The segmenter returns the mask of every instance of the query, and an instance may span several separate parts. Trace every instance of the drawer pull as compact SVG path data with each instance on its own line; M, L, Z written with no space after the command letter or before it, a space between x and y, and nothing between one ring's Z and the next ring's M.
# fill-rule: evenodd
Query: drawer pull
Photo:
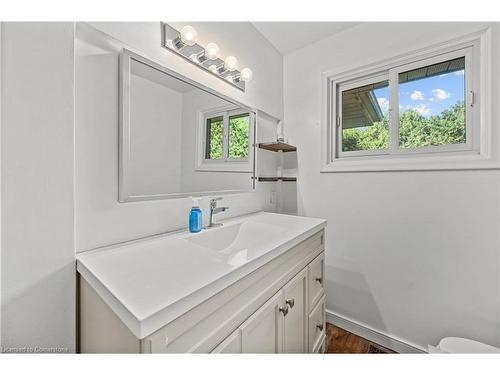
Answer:
M285 307L279 307L279 311L283 313L284 317L285 316L288 314L288 306L283 306Z
M324 329L322 324L318 324L317 323L316 328L320 330L318 331L323 331L323 329Z
M321 277L316 277L315 280L316 281L322 285L323 282L323 278Z
M294 307L294 303L295 303L294 299L287 299L286 301L286 305L287 303L291 309L292 308Z

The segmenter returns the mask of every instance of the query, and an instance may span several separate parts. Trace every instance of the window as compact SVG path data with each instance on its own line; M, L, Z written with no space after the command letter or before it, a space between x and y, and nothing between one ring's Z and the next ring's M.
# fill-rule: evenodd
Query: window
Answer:
M471 142L467 142L467 132L465 99L467 87L466 82L469 72L466 66L466 57L470 53L467 48L445 55L395 67L371 77L351 80L337 84L339 105L338 120L340 125L338 138L340 142L338 157L400 154L424 148L426 152L437 152L457 150L470 150Z
M492 94L491 75L491 30L487 29L458 40L360 68L341 73L324 73L325 81L324 107L326 111L323 124L324 155L322 172L375 170L454 169L496 168L500 163L500 158L493 146L499 143L495 137L496 132L491 123Z
M241 108L214 112L202 113L202 127L200 131L203 140L200 146L202 152L198 162L198 169L205 170L219 170L224 171L247 172L251 169L250 163L251 141L252 132L253 114Z
M212 160L247 160L249 153L249 143L250 115L248 112L240 113L236 111L230 111L211 116L206 118L206 135L205 158Z
M464 56L427 65L423 62L417 63L419 67L408 70L406 65L389 71L384 75L340 84L338 88L340 104L339 119L341 130L339 137L341 141L341 156L367 155L366 151L379 154L386 154L427 147L427 152L442 151L439 146L462 145L466 147L454 147L461 150L468 149L467 143L465 114L466 110L465 104L466 82L465 57L467 50L458 52ZM391 102L390 87L397 88L397 94ZM391 148L391 135L397 138ZM397 77L397 84L388 77ZM392 117L394 121L391 121L391 112L395 112Z

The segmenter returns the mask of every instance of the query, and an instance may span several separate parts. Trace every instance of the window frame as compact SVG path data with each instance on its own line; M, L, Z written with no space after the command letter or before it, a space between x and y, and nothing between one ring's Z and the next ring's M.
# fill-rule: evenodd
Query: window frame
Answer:
M355 157L373 155L395 155L465 151L473 151L473 131L474 125L472 119L473 106L467 93L471 92L472 73L472 66L471 61L472 47L468 46L460 49L396 66L372 76L333 83L337 92L337 115L339 124L336 129L338 142L337 151L338 158ZM399 74L432 65L452 60L461 57L465 58L464 77L465 126L466 134L466 143L452 144L407 148L401 148L399 144L400 117L399 104ZM343 151L342 146L343 136L342 119L342 92L367 85L381 82L388 81L389 97L389 145L388 149L369 150Z
M323 79L322 164L321 172L396 170L418 170L495 168L499 166L498 152L492 153L491 124L490 118L491 106L491 86L489 82L491 67L491 32L489 28L461 38L428 48L396 57L380 62L344 71L329 71L322 74ZM462 144L431 146L403 149L399 147L399 73L464 56L465 58L465 95L464 99L466 107L466 142ZM377 150L342 151L342 118L337 115L341 112L341 97L343 90L389 79L390 125L389 149Z
M228 106L199 112L198 141L198 151L197 164L195 169L197 171L242 172L249 173L253 172L252 164L254 149L255 116L254 112L244 108L240 108L232 106ZM243 115L248 113L250 122L249 126L248 143L248 156L244 158L229 158L229 117L237 115ZM208 120L217 117L223 117L223 132L222 155L222 159L212 159L206 158L208 141L207 137L208 127Z

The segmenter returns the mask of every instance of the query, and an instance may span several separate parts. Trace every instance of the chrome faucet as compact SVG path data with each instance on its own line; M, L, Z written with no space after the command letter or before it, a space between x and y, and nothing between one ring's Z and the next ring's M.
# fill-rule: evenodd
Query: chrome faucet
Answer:
M230 209L228 208L230 207L217 207L217 201L219 201L223 199L222 197L218 197L210 200L210 209L209 224L206 228L211 228L215 227L222 226L222 224L214 222L214 215L220 212L224 212Z

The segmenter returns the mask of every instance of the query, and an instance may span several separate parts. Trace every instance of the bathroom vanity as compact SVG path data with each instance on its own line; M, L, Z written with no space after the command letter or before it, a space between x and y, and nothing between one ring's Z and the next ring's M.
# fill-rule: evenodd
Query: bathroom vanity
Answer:
M322 352L324 338L324 295L323 284L324 220L263 212L223 221L223 225L193 234L181 231L90 250L84 245L77 257L79 290L78 340L80 352L156 353L213 352ZM134 229L136 235L161 231L161 221L152 219L135 231L138 222L150 213L163 216L165 207L173 208L164 230L178 228L177 220L185 220L182 198L203 196L210 197L239 193L242 200L256 192L257 175L276 170L277 156L259 155L260 166L256 165L256 145L275 139L278 119L201 84L175 70L161 50L144 56L142 51L89 26L80 25L77 30L76 55L78 100L76 106L79 129L97 134L105 128L118 137L118 188L102 198L102 202L114 204L113 193L117 193L119 208L113 205L114 218ZM264 180L258 192L262 199L252 209L278 210L276 190ZM96 245L109 243L117 238L133 238L126 228L120 228L120 234L91 242ZM176 199L167 205L144 204L140 202ZM108 122L94 121L94 113L107 113ZM225 207L216 207L215 202L209 206L210 218ZM107 92L102 81L117 76L119 83L109 83ZM90 161L100 164L90 153L81 165ZM115 136L102 147L115 147ZM105 229L93 224L96 233ZM116 103L120 104L116 120Z
M77 257L77 269L79 273L79 343L81 352L156 353L318 353L324 351L325 333L324 254L324 220L261 212L225 221L223 226L193 234L184 231L157 236L81 253Z

